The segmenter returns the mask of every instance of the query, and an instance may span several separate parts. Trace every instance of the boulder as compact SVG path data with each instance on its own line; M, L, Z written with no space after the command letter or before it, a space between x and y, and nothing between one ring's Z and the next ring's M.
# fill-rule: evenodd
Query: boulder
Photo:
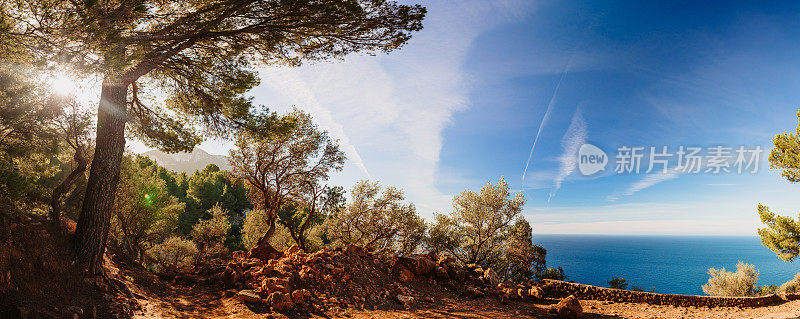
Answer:
M498 275L493 269L489 268L484 271L483 277L485 282L485 283L493 287L498 285L500 281Z
M441 279L441 280L445 280L449 279L449 276L447 270L442 267L436 267L434 271L435 277Z
M254 258L247 258L242 260L240 264L242 269L248 269L253 267L260 266L262 265L262 261L260 259Z
M413 281L414 277L413 273L409 270L405 268L402 268L399 275L399 280L402 282L407 283Z
M531 287L528 292L529 297L535 299L540 299L544 298L544 292L542 288L540 287Z
M303 304L306 302L307 298L311 296L311 292L305 289L300 289L302 290L296 290L291 293L291 295L293 303L298 304Z
M277 291L285 293L289 293L291 285L289 280L287 279L271 277L263 278L261 286L261 291L267 294L270 294Z
M398 294L396 297L398 301L404 305L407 308L411 307L414 303L415 302L415 298L410 296L402 295Z
M574 295L570 295L559 302L558 304L551 306L549 312L554 315L561 319L567 319L582 318L582 308L578 300Z
M261 298L255 291L251 290L242 290L237 293L237 299L238 299L244 302L253 303L259 303L261 302Z
M366 252L362 247L352 244L351 244L346 248L345 252L347 255L355 257L361 257L365 256Z
M247 257L250 258L257 258L263 261L266 261L279 258L281 257L282 253L273 247L268 243L261 243L259 242L249 251Z
M223 274L223 282L226 287L232 287L243 278L243 273L239 266L231 262L226 268Z
M294 305L291 297L284 293L276 291L270 294L267 300L274 310L279 311L284 311L293 309Z
M295 244L288 248L283 252L284 257L288 257L294 254L299 252L301 250L299 246Z
M426 275L433 271L436 266L436 262L429 258L424 256L417 256L413 257L404 257L401 259L408 269L409 268L415 275Z

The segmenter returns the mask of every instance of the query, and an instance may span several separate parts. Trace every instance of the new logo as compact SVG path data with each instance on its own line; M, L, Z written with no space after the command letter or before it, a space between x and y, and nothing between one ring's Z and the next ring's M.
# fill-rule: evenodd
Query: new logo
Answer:
M583 144L578 151L578 167L580 172L585 176L590 176L600 171L604 171L607 163L608 163L608 156L602 149L590 144Z

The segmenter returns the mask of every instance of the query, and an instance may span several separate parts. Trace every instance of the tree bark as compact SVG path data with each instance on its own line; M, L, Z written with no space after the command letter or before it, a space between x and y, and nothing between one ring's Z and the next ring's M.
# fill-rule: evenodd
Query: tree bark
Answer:
M124 131L127 118L126 105L128 85L106 79L103 84L98 112L96 146L81 212L77 225L75 241L74 245L79 262L86 266L90 274L96 274L101 270L102 259L108 236L111 213L115 197L115 193L119 180L120 168L125 145Z
M256 244L252 247L248 254L248 258L258 258L265 261L271 259L276 258L282 254L270 245L269 240L272 236L275 230L276 216L270 217L267 222L268 228L266 233L260 237Z
M73 184L79 175L84 173L87 167L87 160L82 147L79 147L75 150L74 161L78 164L71 172L54 190L51 196L51 208L50 217L52 221L56 223L60 222L61 210L63 205L61 198Z

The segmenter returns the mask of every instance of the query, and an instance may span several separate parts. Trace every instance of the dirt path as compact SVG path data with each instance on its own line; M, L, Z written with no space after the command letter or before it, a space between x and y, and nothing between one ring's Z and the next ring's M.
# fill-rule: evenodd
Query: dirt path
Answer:
M617 318L716 318L752 318L775 319L800 318L800 300L792 301L765 307L755 308L738 308L734 307L708 308L664 306L632 303L613 303L601 301L584 300L580 302L585 311L594 314Z
M512 300L509 304L504 305L494 298L468 299L454 292L433 287L427 292L437 301L432 303L419 303L415 308L407 310L390 309L374 310L366 310L334 308L323 314L285 314L270 312L268 308L261 306L246 305L230 295L226 297L223 290L216 285L206 284L197 278L185 282L169 283L142 269L122 271L135 283L132 291L144 297L137 300L141 308L135 311L134 318L337 318L354 318L358 319L375 318L553 318L547 312L547 307L558 301L550 299L535 303L527 301ZM800 300L759 308L706 308L663 306L633 303L615 303L603 301L580 300L584 313L584 318L759 318L783 319L794 318L800 319Z

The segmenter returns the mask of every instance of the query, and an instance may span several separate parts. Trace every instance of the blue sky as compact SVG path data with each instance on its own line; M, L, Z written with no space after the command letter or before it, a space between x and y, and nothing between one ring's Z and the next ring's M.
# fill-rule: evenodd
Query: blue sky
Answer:
M311 113L317 122L340 142L349 159L345 169L331 181L349 188L359 179L370 178L402 188L424 217L451 210L451 197L466 189L478 190L482 184L504 177L514 190L524 192L527 202L523 213L538 233L754 235L759 223L755 210L759 201L783 214L795 216L800 208L800 186L787 183L766 161L773 135L797 127L796 111L800 108L800 36L800 4L782 3L778 7L761 3L704 2L528 1L474 1L426 1L430 13L424 27L403 49L388 55L347 57L344 61L310 64L295 69L272 67L261 70L262 84L251 92L257 102L283 113L295 106ZM764 150L757 174L677 174L656 177L645 174L612 174L616 149L621 146L667 146L673 152L680 146L761 146ZM564 163L577 141L598 146L613 158L606 171L590 179ZM200 147L214 154L226 154L231 144L224 141L208 141ZM541 134L530 158L532 144L541 126ZM551 111L543 126L541 122L549 106ZM133 142L133 150L143 150L140 144Z

